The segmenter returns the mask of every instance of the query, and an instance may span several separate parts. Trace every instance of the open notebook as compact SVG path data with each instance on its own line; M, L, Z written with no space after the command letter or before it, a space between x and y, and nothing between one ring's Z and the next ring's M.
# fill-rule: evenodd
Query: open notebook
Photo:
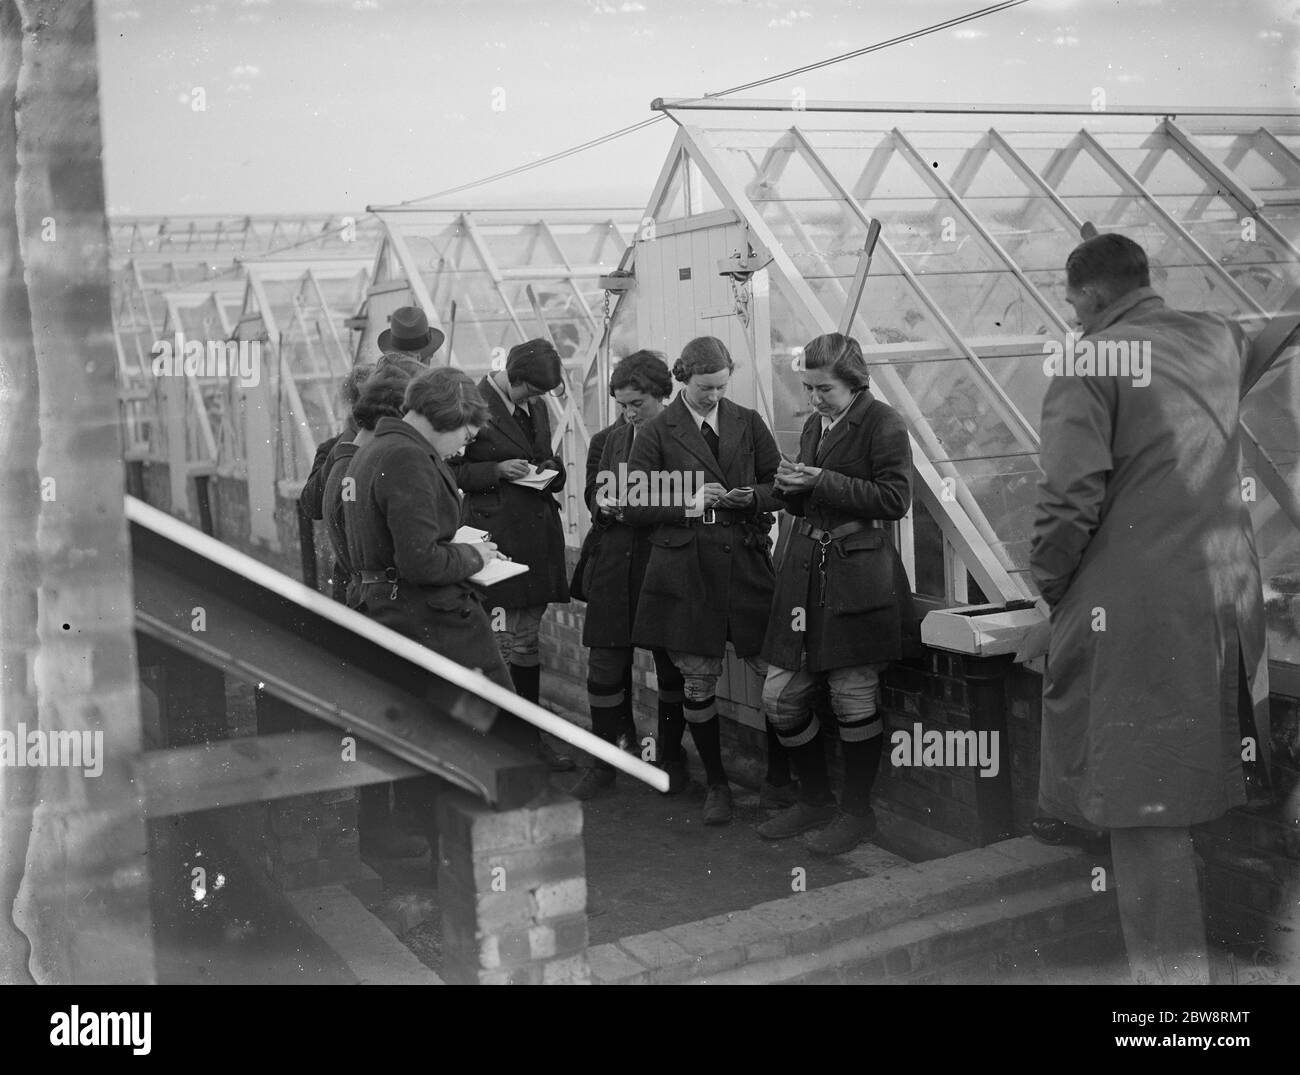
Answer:
M558 470L550 469L540 471L530 462L528 475L519 479L514 479L511 483L538 490L542 490L559 474Z
M484 568L469 577L469 581L482 585L491 585L528 571L529 567L524 564L498 558L493 560ZM476 544L490 539L490 533L466 526L461 526L453 536L452 543Z

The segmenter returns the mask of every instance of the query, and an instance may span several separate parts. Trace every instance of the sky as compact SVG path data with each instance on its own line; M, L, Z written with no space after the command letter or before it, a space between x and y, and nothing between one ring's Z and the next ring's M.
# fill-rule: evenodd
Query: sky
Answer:
M97 11L101 107L109 213L142 215L343 212L417 199L531 161L652 116L651 99L701 96L858 48L987 6L988 0L921 0L884 4L866 0L200 0L99 0ZM1299 106L1300 0L1032 0L928 37L738 95L788 99L797 87L812 101L1056 103L1087 108L1099 86L1110 105ZM463 194L426 202L430 207L643 206L675 132L667 120L589 152Z

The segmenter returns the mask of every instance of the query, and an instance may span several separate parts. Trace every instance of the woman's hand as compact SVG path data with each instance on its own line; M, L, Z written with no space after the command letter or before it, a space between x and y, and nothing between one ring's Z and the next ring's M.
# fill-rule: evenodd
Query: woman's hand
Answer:
M718 506L728 510L740 510L754 503L755 495L752 488L738 489L729 490L718 502Z
M512 459L497 463L497 473L500 480L511 481L526 477L529 471L529 465L527 461L520 459Z
M704 510L714 507L727 493L725 486L715 482L709 482L702 486L697 494L700 507Z
M822 472L822 468L808 466L802 463L788 464L783 462L779 465L775 481L777 488L784 492L791 493L805 492L812 489L816 484Z
M616 498L598 490L595 497L595 505L602 519L621 518L622 514L622 507Z
M475 543L470 545L480 557L481 565L480 570L487 567L490 562L497 558L502 558L497 546L494 542L488 541Z

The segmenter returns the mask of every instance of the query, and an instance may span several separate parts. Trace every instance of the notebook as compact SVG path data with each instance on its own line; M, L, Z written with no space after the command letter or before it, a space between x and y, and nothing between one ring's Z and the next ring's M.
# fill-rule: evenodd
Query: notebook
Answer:
M527 565L496 557L487 566L469 577L469 581L482 585L492 585L528 571ZM475 544L490 540L490 533L467 526L460 526L453 536L452 543Z
M541 491L559 474L558 470L550 469L541 472L530 462L528 474L522 478L512 480L511 484L516 484Z

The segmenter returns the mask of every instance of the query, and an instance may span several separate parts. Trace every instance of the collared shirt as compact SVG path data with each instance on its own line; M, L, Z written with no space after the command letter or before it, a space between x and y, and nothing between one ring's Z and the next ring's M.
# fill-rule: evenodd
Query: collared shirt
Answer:
M488 380L491 385L504 402L509 414L514 415L517 409L522 410L526 416L531 417L531 411L527 404L517 403L511 400L508 392L502 390L496 379L495 375L489 375Z
M856 391L851 398L850 402L843 410L833 417L821 415L821 432L823 437L848 414L859 397L860 393Z
M715 433L720 437L719 418L719 408L716 403L712 410L706 415L702 415L693 408L689 404L685 404L688 412L694 420L698 428L702 431L703 424L707 421Z

